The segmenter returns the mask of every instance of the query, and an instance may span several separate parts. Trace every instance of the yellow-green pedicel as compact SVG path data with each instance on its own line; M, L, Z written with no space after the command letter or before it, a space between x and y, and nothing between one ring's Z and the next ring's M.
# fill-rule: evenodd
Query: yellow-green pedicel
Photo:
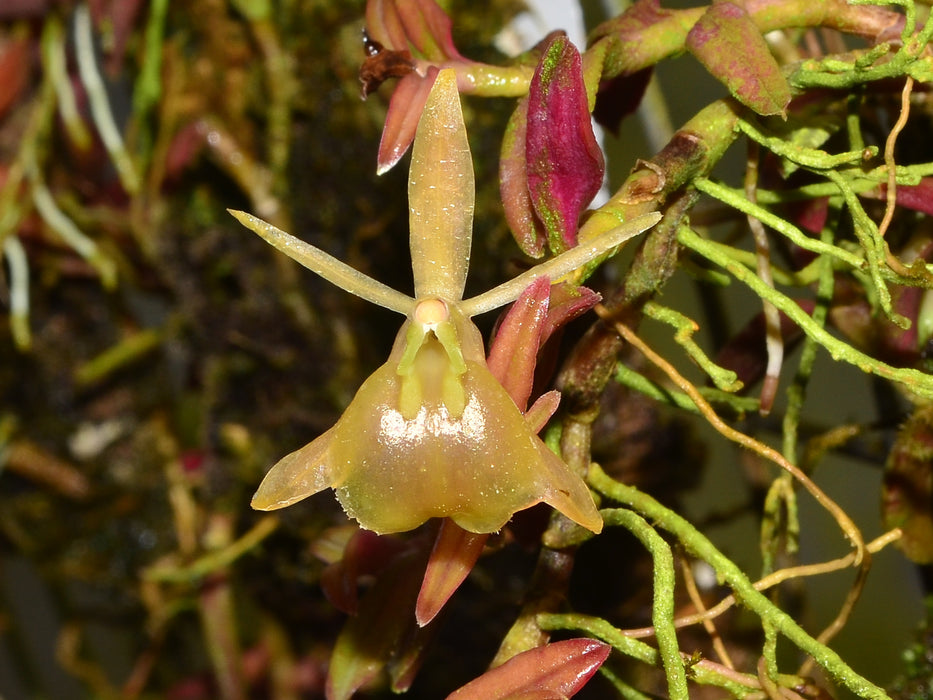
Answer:
M462 301L471 243L474 191L472 164L453 70L443 70L438 75L420 121L413 149L409 188L412 263L415 282L415 299L384 286L314 247L250 215L232 212L244 225L311 270L348 291L406 316L388 361L367 379L335 426L309 444L281 459L268 473L251 502L255 509L270 510L284 507L324 489L333 488L343 508L365 528L380 533L409 531L432 517L449 517L464 529L483 534L499 530L515 512L544 501L587 529L600 532L603 524L585 483L542 443L486 365L482 337L470 317L512 302L535 277L559 278L656 223L660 215L648 214L548 261L485 294Z

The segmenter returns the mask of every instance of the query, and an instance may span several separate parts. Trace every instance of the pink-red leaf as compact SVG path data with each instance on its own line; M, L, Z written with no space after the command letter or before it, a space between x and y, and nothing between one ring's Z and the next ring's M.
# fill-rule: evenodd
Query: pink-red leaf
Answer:
M4 115L19 97L29 81L30 73L30 42L26 36L9 40L5 45L0 45L0 116Z
M610 647L603 642L582 638L563 641L532 649L517 655L501 666L491 670L451 694L447 700L504 700L510 698L534 699L539 700L571 697L583 687L606 659L610 652Z
M439 70L431 66L426 77L411 72L399 81L391 98L380 143L377 161L377 172L382 175L397 163L412 144L421 115Z
M409 49L407 36L400 16L397 9L395 0L368 0L365 13L366 21L366 31L370 37L384 46L396 50L405 50Z
M502 321L488 355L487 362L491 372L507 391L520 410L524 411L532 390L537 354L542 338L542 331L547 317L550 289L550 282L545 276L532 282L510 309Z
M542 342L547 341L556 330L593 308L601 299L600 295L587 287L574 285L564 282L551 286L547 318L542 333Z
M454 60L461 58L452 40L451 21L448 15L432 0L368 0L366 11L367 30L373 39L395 50L414 48L425 59L438 62Z
M789 86L758 28L743 7L726 0L720 0L709 7L689 32L686 42L687 49L696 56L712 75L724 84L735 98L756 112L763 115L784 114L791 97Z
M471 571L481 553L489 535L472 533L461 528L452 520L444 519L441 524L425 573L415 610L418 625L423 626L430 623Z
M581 54L564 35L556 35L546 49L529 86L526 144L527 178L534 210L546 229L551 250L557 253L575 245L579 216L600 189L605 168L602 152L593 132L583 77Z
M933 216L933 178L922 178L918 185L898 185L896 189L896 204L900 206ZM879 190L879 199L885 199L887 195L887 184L882 184Z

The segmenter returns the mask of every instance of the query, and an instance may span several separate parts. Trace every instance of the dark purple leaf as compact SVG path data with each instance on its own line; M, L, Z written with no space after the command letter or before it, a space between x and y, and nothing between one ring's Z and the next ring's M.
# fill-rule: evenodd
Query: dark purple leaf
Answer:
M766 346L766 324L764 314L759 312L736 334L724 345L715 358L716 363L726 369L734 371L744 386L743 393L752 385L764 377L768 361ZM780 311L781 335L785 347L788 351L802 339L802 330L788 317ZM797 303L807 314L812 314L814 307L813 301L808 299L797 299Z
M624 74L601 82L597 95L593 115L596 122L618 137L621 122L624 118L635 111L641 102L654 70L649 67L630 74Z
M356 613L358 603L357 590L359 576L376 574L387 566L402 550L402 542L393 536L381 536L371 531L359 529L350 539L345 548L341 559L325 568L321 580L321 588L327 598L336 608L348 613Z

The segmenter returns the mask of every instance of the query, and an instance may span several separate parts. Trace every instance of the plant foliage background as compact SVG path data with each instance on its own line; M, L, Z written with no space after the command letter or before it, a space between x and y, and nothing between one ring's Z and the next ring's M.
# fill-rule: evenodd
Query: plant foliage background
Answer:
M516 59L494 47L519 3L446 3L456 48L429 0L369 3L371 95L359 100L365 3L244 0L50 2L18 0L0 6L0 218L6 323L0 326L0 556L5 604L0 611L0 692L6 697L348 697L356 691L441 698L503 661L554 638L568 640L486 676L457 697L569 696L610 697L928 697L931 691L927 632L910 639L878 629L862 641L871 650L905 649L898 680L832 652L864 585L909 558L917 566L862 606L913 596L933 557L933 377L929 372L933 185L927 4L773 0L670 9L646 0L595 25L582 55L556 35ZM347 523L329 492L270 516L249 510L249 498L271 462L330 427L364 378L388 353L396 321L297 268L229 218L227 207L254 211L395 288L409 289L405 160L404 118L419 114L415 76L433 64L457 68L479 186L470 289L485 290L533 262L644 212L661 211L665 219L586 280L603 295L602 307L568 325L538 361L537 389L561 388L563 406L543 435L599 494L607 529L593 538L539 508L520 513L503 533L489 539L472 573L432 624L418 628L412 612L436 530L375 539ZM613 130L645 123L646 140L610 151L610 200L585 213L601 177L586 114ZM689 520L708 454L740 496L736 508L708 507ZM713 77L707 99L682 121L672 120L684 79L699 67ZM758 552L719 550L706 536L731 521L755 525ZM879 477L855 495L848 480L823 479L824 460L840 453ZM834 377L837 405L859 392L873 401L853 423L827 418L818 402ZM852 518L835 502L879 504L880 519ZM808 597L802 579L835 576L836 592ZM665 92L649 80L656 64L665 70ZM393 11L425 22L392 26ZM828 554L807 548L816 539L831 541ZM731 594L742 605L716 609Z

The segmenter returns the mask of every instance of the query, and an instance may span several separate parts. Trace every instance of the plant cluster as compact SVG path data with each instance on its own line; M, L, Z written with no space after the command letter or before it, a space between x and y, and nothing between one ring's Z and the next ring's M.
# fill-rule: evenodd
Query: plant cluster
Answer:
M930 687L925 638L910 648L906 677L888 690L832 649L871 573L873 554L893 545L919 565L933 564L933 167L929 7L911 0L723 0L683 10L641 0L595 27L582 48L555 31L525 53L506 58L490 46L518 9L507 1L476 8L425 0L336 3L258 0L45 3L24 1L0 8L0 229L7 306L0 425L0 555L22 557L40 570L64 620L55 642L58 662L95 697L345 698L384 690L431 698L671 697L821 698L835 688L861 698L909 697ZM697 484L702 425L747 465L748 508L759 528L761 570L746 571L683 513L682 499ZM884 474L877 494L884 533L874 540L812 477L827 453L860 447L866 436L887 436L889 444L861 450ZM866 379L878 399L876 423L825 426L811 412L811 386L823 372ZM674 129L653 69L682 53L692 55L719 84L719 95ZM814 632L796 611L793 585L802 578L846 570L854 579L830 625ZM626 119L651 123L654 143L602 201L608 158L592 120L614 133ZM839 527L840 556L827 562L800 561L800 499L813 499ZM126 664L109 664L94 656L88 623L107 626L111 647L132 639ZM389 320L294 266L293 260L354 295L407 317L393 344ZM0 619L5 646L21 646L29 616L14 600ZM56 693L26 652L18 682L30 691ZM690 314L668 289L686 278L705 314ZM735 325L732 310L750 292L757 310ZM644 339L660 328L674 341L662 351ZM479 316L510 303L494 327ZM705 589L695 578L700 569L714 573L716 584ZM234 217L287 256L244 233ZM737 152L740 170L722 167Z

